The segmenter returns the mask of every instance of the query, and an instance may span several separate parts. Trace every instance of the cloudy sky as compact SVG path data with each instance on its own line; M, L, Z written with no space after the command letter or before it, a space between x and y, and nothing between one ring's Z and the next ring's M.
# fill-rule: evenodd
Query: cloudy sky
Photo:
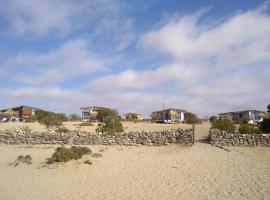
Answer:
M196 113L200 116L216 114L220 112L248 109L254 109L265 110L270 101L270 2L255 0L206 0L202 1L190 0L85 0L0 0L0 108L21 105L27 105L69 114L74 112L78 113L81 106L91 105L104 106L115 108L122 114L126 112L140 112L147 117L152 110L162 109L163 102L166 108L175 107Z

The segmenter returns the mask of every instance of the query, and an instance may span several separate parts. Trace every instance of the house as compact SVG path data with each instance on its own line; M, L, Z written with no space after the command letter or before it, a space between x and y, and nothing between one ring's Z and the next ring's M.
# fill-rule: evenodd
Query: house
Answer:
M163 110L157 111L152 112L151 116L153 121L157 122L158 123L175 123L184 121L184 115L186 111L184 110L170 108L170 109Z
M243 110L245 111L230 112L224 113L220 113L219 115L221 120L228 119L236 123L248 123L252 124L260 122L264 119L263 118L262 116L266 113L262 111L252 110Z
M8 119L6 120L17 121L23 121L27 118L35 114L35 112L36 108L31 107L27 106L20 106L16 107L8 108L0 110L1 116L5 116L4 118Z
M124 120L131 121L142 121L143 119L142 115L137 113L128 113L124 114Z
M81 107L80 109L82 113L82 120L85 121L100 121L97 116L99 111L102 109L106 109L105 107L93 106L88 106L86 107Z

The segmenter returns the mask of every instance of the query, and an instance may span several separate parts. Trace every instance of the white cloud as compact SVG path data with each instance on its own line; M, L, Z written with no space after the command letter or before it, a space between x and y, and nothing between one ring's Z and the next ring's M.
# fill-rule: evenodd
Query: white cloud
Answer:
M105 65L107 60L99 58L88 50L88 45L87 41L78 39L68 42L59 48L54 50L47 53L43 53L39 54L35 53L22 53L16 56L12 56L7 60L5 65L7 69L15 68L19 71L23 69L21 73L17 73L15 76L15 80L31 84L36 84L40 85L45 84L54 84L64 80L66 80L82 75L87 75L105 69ZM27 73L28 69L31 71Z
M140 71L132 70L132 69L120 72L120 74L103 76L94 80L89 83L87 88L94 90L103 92L108 89L108 86L110 86L110 89L141 89L157 87L165 83L172 81L178 82L178 85L183 85L183 83L188 84L186 83L196 82L200 76L201 71L199 69L195 69L190 66L184 66L180 64L176 64L162 66L155 69L149 69Z
M173 56L176 60L183 62L201 62L208 59L217 61L215 63L217 68L220 66L232 67L236 65L244 64L257 61L265 60L269 60L270 54L269 46L270 42L270 18L268 14L261 9L258 9L236 14L227 20L215 26L207 26L209 25L198 23L201 18L201 13L187 16L185 16L177 20L174 19L158 29L144 34L141 39L141 44L147 48L160 52L168 53Z

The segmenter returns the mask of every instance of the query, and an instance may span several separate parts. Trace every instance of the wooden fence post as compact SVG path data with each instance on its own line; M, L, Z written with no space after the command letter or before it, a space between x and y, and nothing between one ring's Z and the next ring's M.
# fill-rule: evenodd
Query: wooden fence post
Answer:
M195 124L192 125L193 131L193 141L192 141L194 145L195 141Z

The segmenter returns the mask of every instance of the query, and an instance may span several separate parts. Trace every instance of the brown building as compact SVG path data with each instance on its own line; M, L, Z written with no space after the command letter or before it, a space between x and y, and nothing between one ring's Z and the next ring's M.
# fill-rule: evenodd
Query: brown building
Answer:
M35 108L27 106L20 106L18 107L8 108L0 110L0 114L1 113L11 120L16 121L23 121L27 118L35 114Z
M223 120L227 119L233 121L235 123L248 123L252 124L260 122L263 120L263 114L265 114L265 112L256 110L247 110L243 111L238 111L234 112L220 113L219 115L221 120Z
M142 115L138 113L128 113L124 114L124 120L131 121L142 121L143 119Z

